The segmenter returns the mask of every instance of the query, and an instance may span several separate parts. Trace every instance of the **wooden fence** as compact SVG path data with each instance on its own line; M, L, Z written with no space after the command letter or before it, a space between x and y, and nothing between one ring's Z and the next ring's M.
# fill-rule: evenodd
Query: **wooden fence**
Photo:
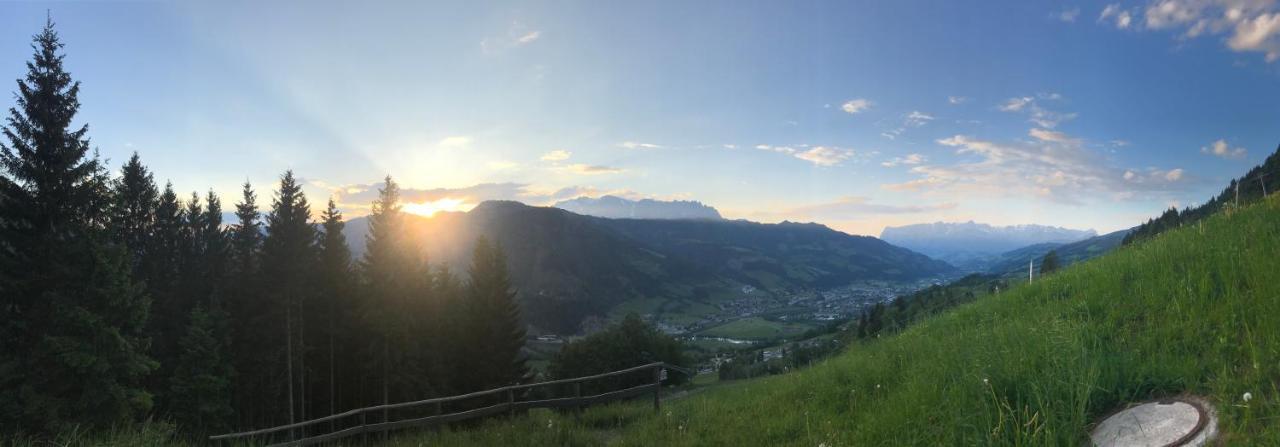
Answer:
M328 416L270 428L211 436L210 442L235 441L264 443L284 435L288 440L271 445L290 446L311 445L374 432L386 435L389 431L414 427L427 427L505 413L512 414L536 408L567 408L576 409L652 393L655 411L659 409L664 369L692 376L692 371L662 362L656 362L622 370L590 376L511 386L454 396L360 408ZM582 384L640 372L650 370L653 380L642 385L586 396L582 396ZM536 388L558 387L571 386L574 396L532 400L519 400L518 396L533 395L530 391ZM445 404L486 399L490 401L477 407L449 413L444 412ZM416 410L429 411L431 415L392 420L390 415L393 410L400 412ZM301 437L294 439L296 433L300 433Z

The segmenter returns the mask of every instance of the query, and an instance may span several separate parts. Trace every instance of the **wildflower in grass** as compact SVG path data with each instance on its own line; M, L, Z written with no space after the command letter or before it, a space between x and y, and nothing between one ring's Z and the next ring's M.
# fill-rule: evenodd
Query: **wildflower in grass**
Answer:
M1248 402L1252 399L1252 394L1249 392L1245 392L1242 397L1243 401L1247 403Z
M984 384L985 385L989 385L989 379L987 378L983 378L982 380Z
M553 423L551 419L548 419L547 424L547 428L549 429L553 428Z

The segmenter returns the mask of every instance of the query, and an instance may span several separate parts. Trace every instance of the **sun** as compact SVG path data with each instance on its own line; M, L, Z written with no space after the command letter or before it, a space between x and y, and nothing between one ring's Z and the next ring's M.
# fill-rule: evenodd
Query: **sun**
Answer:
M446 211L468 211L476 205L467 203L463 199L447 198L442 198L432 201L427 201L419 203L406 203L402 205L402 210L405 212L422 216L429 217L439 212Z

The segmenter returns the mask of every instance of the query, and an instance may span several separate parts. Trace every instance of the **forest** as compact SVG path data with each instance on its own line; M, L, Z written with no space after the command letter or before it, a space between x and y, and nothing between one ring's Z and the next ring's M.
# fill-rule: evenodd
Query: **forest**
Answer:
M520 351L526 339L502 247L479 238L464 278L435 263L401 231L404 219L397 183L388 175L373 205L365 255L353 260L343 235L344 216L331 199L323 210L314 209L293 172L285 171L267 198L246 181L234 205L235 223L223 222L223 200L212 191L180 199L169 182L161 187L136 153L114 173L92 147L87 124L77 123L79 83L64 69L62 45L51 20L33 40L34 53L18 86L0 140L0 433L40 435L75 428L103 428L151 417L173 420L187 433L207 433L239 427L262 427L304 420L362 406L461 393L527 381L531 376Z

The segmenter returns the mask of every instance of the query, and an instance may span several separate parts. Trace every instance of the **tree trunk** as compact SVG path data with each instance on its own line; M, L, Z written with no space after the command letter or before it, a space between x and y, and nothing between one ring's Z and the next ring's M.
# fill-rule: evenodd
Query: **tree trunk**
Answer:
M293 360L292 347L291 313L292 311L291 306L286 305L286 334L287 346L286 350L287 360L287 382L288 388L287 395L289 402L289 423L292 424L296 422L295 415L293 387L292 383L293 377L293 371L292 366Z

